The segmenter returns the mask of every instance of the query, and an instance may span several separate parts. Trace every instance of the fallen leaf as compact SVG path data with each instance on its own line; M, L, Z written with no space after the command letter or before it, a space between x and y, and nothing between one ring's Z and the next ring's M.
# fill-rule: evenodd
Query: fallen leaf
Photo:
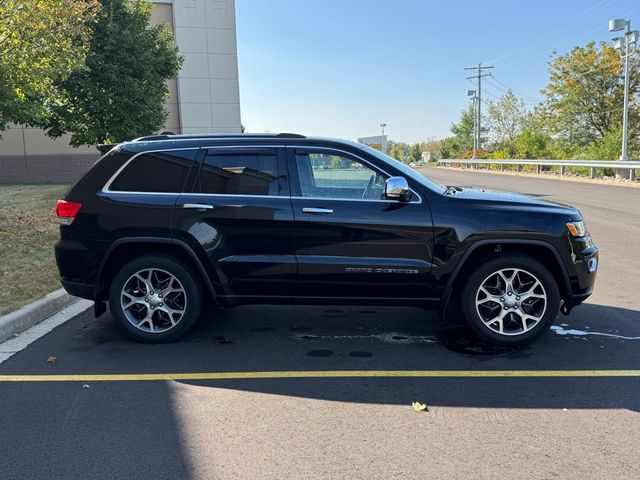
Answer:
M429 411L427 405L416 401L415 401L411 403L413 404L412 405L415 411Z
M235 343L235 340L227 338L223 336L219 336L215 338L215 341L220 344L231 344Z
M47 358L47 362L50 363L55 363L57 359L57 357L52 355L51 355Z

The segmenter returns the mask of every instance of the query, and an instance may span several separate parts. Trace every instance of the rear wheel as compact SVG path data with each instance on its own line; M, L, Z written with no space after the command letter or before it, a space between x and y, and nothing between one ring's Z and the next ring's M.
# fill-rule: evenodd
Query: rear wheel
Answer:
M560 302L558 286L552 274L543 264L531 257L513 254L493 258L479 265L470 276L462 293L462 307L467 321L472 329L481 337L496 344L507 345L525 344L542 334L550 327L558 314Z
M191 269L172 257L157 255L145 255L124 265L115 276L111 285L109 299L111 312L116 323L125 333L136 340L147 343L159 343L173 341L184 335L200 316L202 303L202 289Z

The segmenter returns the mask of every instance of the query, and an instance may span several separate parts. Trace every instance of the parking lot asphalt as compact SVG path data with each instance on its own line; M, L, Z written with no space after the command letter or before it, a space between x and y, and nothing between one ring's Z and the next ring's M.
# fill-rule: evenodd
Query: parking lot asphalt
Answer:
M562 200L580 208L603 255L595 294L568 317L560 316L553 331L531 346L513 349L492 347L477 341L464 330L440 331L434 314L415 308L245 306L232 309L208 308L205 317L181 342L163 345L140 345L129 340L113 327L109 313L96 320L89 311L67 322L0 365L0 479L51 478L190 478L197 479L368 478L443 478L640 479L640 461L637 456L640 421L640 296L637 292L640 213L640 190L634 189L481 173L429 169L424 172L437 182L513 190ZM152 380L146 374L188 374L205 372L276 372L272 378L253 378ZM53 382L14 382L4 375L86 375L79 380ZM328 377L294 378L287 372L330 372ZM376 376L392 371L416 372L416 377ZM518 377L492 377L491 371L519 371ZM357 378L336 378L335 372L363 371ZM606 369L628 376L591 376ZM429 411L414 411L412 401L426 403ZM134 380L117 380L128 373L144 375Z

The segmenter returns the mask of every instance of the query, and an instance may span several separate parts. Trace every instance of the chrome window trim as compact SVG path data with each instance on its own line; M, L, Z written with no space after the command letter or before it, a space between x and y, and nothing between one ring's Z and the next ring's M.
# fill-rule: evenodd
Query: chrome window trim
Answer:
M366 199L334 197L312 197L294 196L289 197L293 200L300 200L323 201L341 201L364 202L374 203L409 204L420 204L422 201L401 202L397 200L377 199Z
M233 194L211 193L197 193L181 193L180 195L190 196L207 197L211 197L248 198L264 198L275 199L279 198L284 199L288 199L292 198L288 195L259 195L237 194Z
M325 147L302 145L287 145L286 148L297 148L313 150L315 149L329 151L334 151L353 156L363 163L370 167L375 171L380 171L388 177L388 178L393 176L382 168L375 165L358 155L348 151L333 147ZM409 202L400 202L396 200L389 200L355 199L327 197L290 197L293 199L330 200L335 200L380 202L385 203L389 202L394 203L422 204L422 197L412 189L409 190L417 197L417 201L413 200Z
M255 198L283 198L299 200L310 200L319 201L323 200L336 201L347 201L383 203L403 203L396 200L374 199L340 198L328 197L311 197L280 195L255 195L211 193L165 192L125 191L118 191L110 190L110 186L124 169L136 158L143 154L190 150L236 148L299 148L303 149L333 151L352 156L373 169L380 171L388 177L392 176L388 172L366 160L358 155L348 151L333 147L327 147L307 145L290 145L279 144L277 145L222 145L195 147L174 148L149 150L142 151L135 154L130 158L120 167L116 171L108 180L102 188L101 192L107 194L140 195L168 195L172 196L181 195L201 196L206 197ZM422 204L422 197L415 190L410 189L412 193L419 199L408 202L403 202L410 204Z
M139 152L133 155L120 167L116 171L108 180L103 187L101 192L110 194L114 193L123 194L166 195L179 195L182 193L172 192L157 192L135 191L116 191L109 188L121 172L136 158L144 154L177 151L222 148L284 148L284 145L219 145L217 146L191 147L177 148L168 148L152 150L147 150ZM209 194L212 195L227 195L225 194ZM239 197L244 195L235 195ZM282 195L278 195L276 196L283 197Z
M213 149L236 148L245 148L249 149L254 148L285 148L285 145L280 144L274 145L269 145L251 144L249 145L221 145L207 146L199 147L205 149Z

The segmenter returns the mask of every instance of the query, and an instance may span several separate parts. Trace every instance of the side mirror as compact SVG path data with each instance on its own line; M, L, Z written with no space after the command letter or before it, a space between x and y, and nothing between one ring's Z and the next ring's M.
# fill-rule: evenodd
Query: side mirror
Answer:
M385 189L384 193L386 199L397 200L401 202L409 202L412 196L407 180L403 177L391 177L386 180L385 185Z

